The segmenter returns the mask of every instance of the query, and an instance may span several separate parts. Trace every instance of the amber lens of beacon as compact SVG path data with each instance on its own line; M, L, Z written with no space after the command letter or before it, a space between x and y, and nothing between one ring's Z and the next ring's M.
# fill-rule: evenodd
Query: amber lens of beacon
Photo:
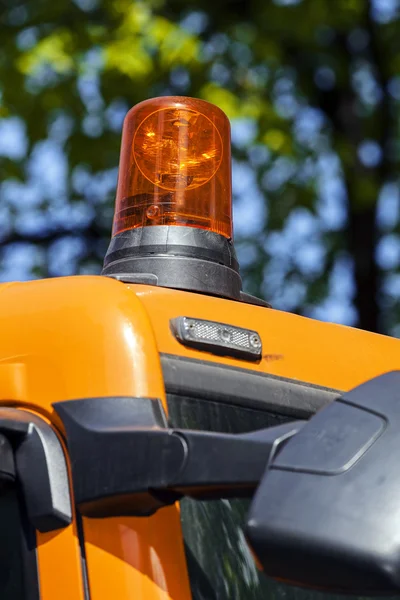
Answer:
M156 225L175 225L195 227L209 230L232 239L231 161L229 120L219 108L202 100L180 97L160 97L140 103L130 110L124 122L115 214L113 228L113 235L133 228Z

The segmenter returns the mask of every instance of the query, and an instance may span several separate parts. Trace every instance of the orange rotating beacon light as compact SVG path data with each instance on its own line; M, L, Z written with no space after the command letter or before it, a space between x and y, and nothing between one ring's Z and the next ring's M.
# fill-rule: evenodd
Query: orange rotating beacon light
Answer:
M109 275L126 282L145 283L215 295L238 300L243 299L242 284L232 240L232 212L230 126L228 118L218 107L201 100L183 97L161 97L142 102L130 110L125 119L122 140L119 176L112 239L104 262L103 275Z

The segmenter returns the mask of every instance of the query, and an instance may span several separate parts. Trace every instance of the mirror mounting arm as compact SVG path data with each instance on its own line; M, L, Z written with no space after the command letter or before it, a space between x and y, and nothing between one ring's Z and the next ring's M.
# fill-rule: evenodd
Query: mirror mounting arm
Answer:
M168 428L161 402L153 399L117 397L113 398L93 398L56 403L55 408L64 423L71 460L75 499L82 514L91 517L147 515L186 496L198 499L211 499L235 497L251 497L259 483L268 464L290 438L298 432L305 422L301 421L239 435Z

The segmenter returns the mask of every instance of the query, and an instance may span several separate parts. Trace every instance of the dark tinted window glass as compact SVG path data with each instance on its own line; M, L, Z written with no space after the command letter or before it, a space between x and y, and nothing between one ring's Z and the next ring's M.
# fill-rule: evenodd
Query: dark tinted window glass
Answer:
M243 535L242 529L250 501L245 500L200 502L184 498L181 502L181 515L189 575L192 589L193 600L344 600L346 596L336 596L308 591L277 583L258 571ZM219 431L229 433L240 433L271 426L290 420L261 411L220 403L209 402L183 396L169 395L168 400L170 423L175 427Z
M22 527L18 501L15 490L13 489L0 495L0 600L25 600L23 580L22 539Z

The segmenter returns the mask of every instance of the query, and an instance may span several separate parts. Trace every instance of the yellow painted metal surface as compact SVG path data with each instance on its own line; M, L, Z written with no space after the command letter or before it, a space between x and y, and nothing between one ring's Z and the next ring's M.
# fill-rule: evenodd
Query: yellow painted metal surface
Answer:
M0 286L0 404L32 408L60 426L51 406L54 401L90 397L123 396L161 398L166 409L164 387L158 352L150 321L140 300L121 283L103 277L72 277ZM86 557L91 600L123 600L143 598L147 600L188 600L190 595L178 509L173 506L150 518L136 519L132 518L84 520ZM62 531L38 536L38 557L42 600L81 600L83 588L78 565L78 542L74 525Z
M138 296L147 310L156 336L158 348L161 353L172 354L234 366L342 390L347 390L381 373L400 368L400 340L330 323L324 323L284 312L203 295L147 286L131 285L130 290ZM263 344L263 360L259 363L250 363L244 360L224 358L183 346L174 338L169 326L169 320L179 316L198 317L256 330L261 336Z
M178 509L174 506L160 510L150 518L131 518L85 519L86 552L87 551L91 600L106 600L113 598L121 600L185 600L191 597L189 588Z
M38 578L40 589L40 600L52 600L56 598L60 600L85 600L84 595L83 576L81 554L77 530L77 524L75 514L72 523L67 527L56 531L45 533L36 532ZM67 455L66 449L62 439L60 439L66 457ZM2 389L0 380L0 391ZM48 423L48 419L43 419Z
M166 407L165 391L160 363L160 352L215 362L345 390L383 372L400 368L400 341L340 326L314 321L278 311L210 297L148 286L128 285L103 277L73 277L0 286L0 404L29 408L43 415L62 431L62 427L52 408L55 401L91 397L123 396L160 398ZM85 545L91 600L142 600L189 600L190 596L178 508L170 507L149 518L84 519ZM256 364L186 348L177 342L170 330L169 321L178 315L214 320L257 330L263 341L263 360ZM38 534L38 555L41 591L43 600L83 600L79 547L75 522L69 528L49 534Z
M53 402L77 398L117 395L146 396L157 397L163 386L161 373L154 369L159 360L149 320L141 301L129 292L122 283L104 277L72 277L6 285L5 291L0 290L0 366L13 364L14 376L5 369L3 377L7 382L5 389L9 394L14 384L17 400L34 404L50 414Z
M84 600L84 591L80 549L76 529L76 519L72 524L64 529L46 533L37 532L37 557L39 581L41 600Z

